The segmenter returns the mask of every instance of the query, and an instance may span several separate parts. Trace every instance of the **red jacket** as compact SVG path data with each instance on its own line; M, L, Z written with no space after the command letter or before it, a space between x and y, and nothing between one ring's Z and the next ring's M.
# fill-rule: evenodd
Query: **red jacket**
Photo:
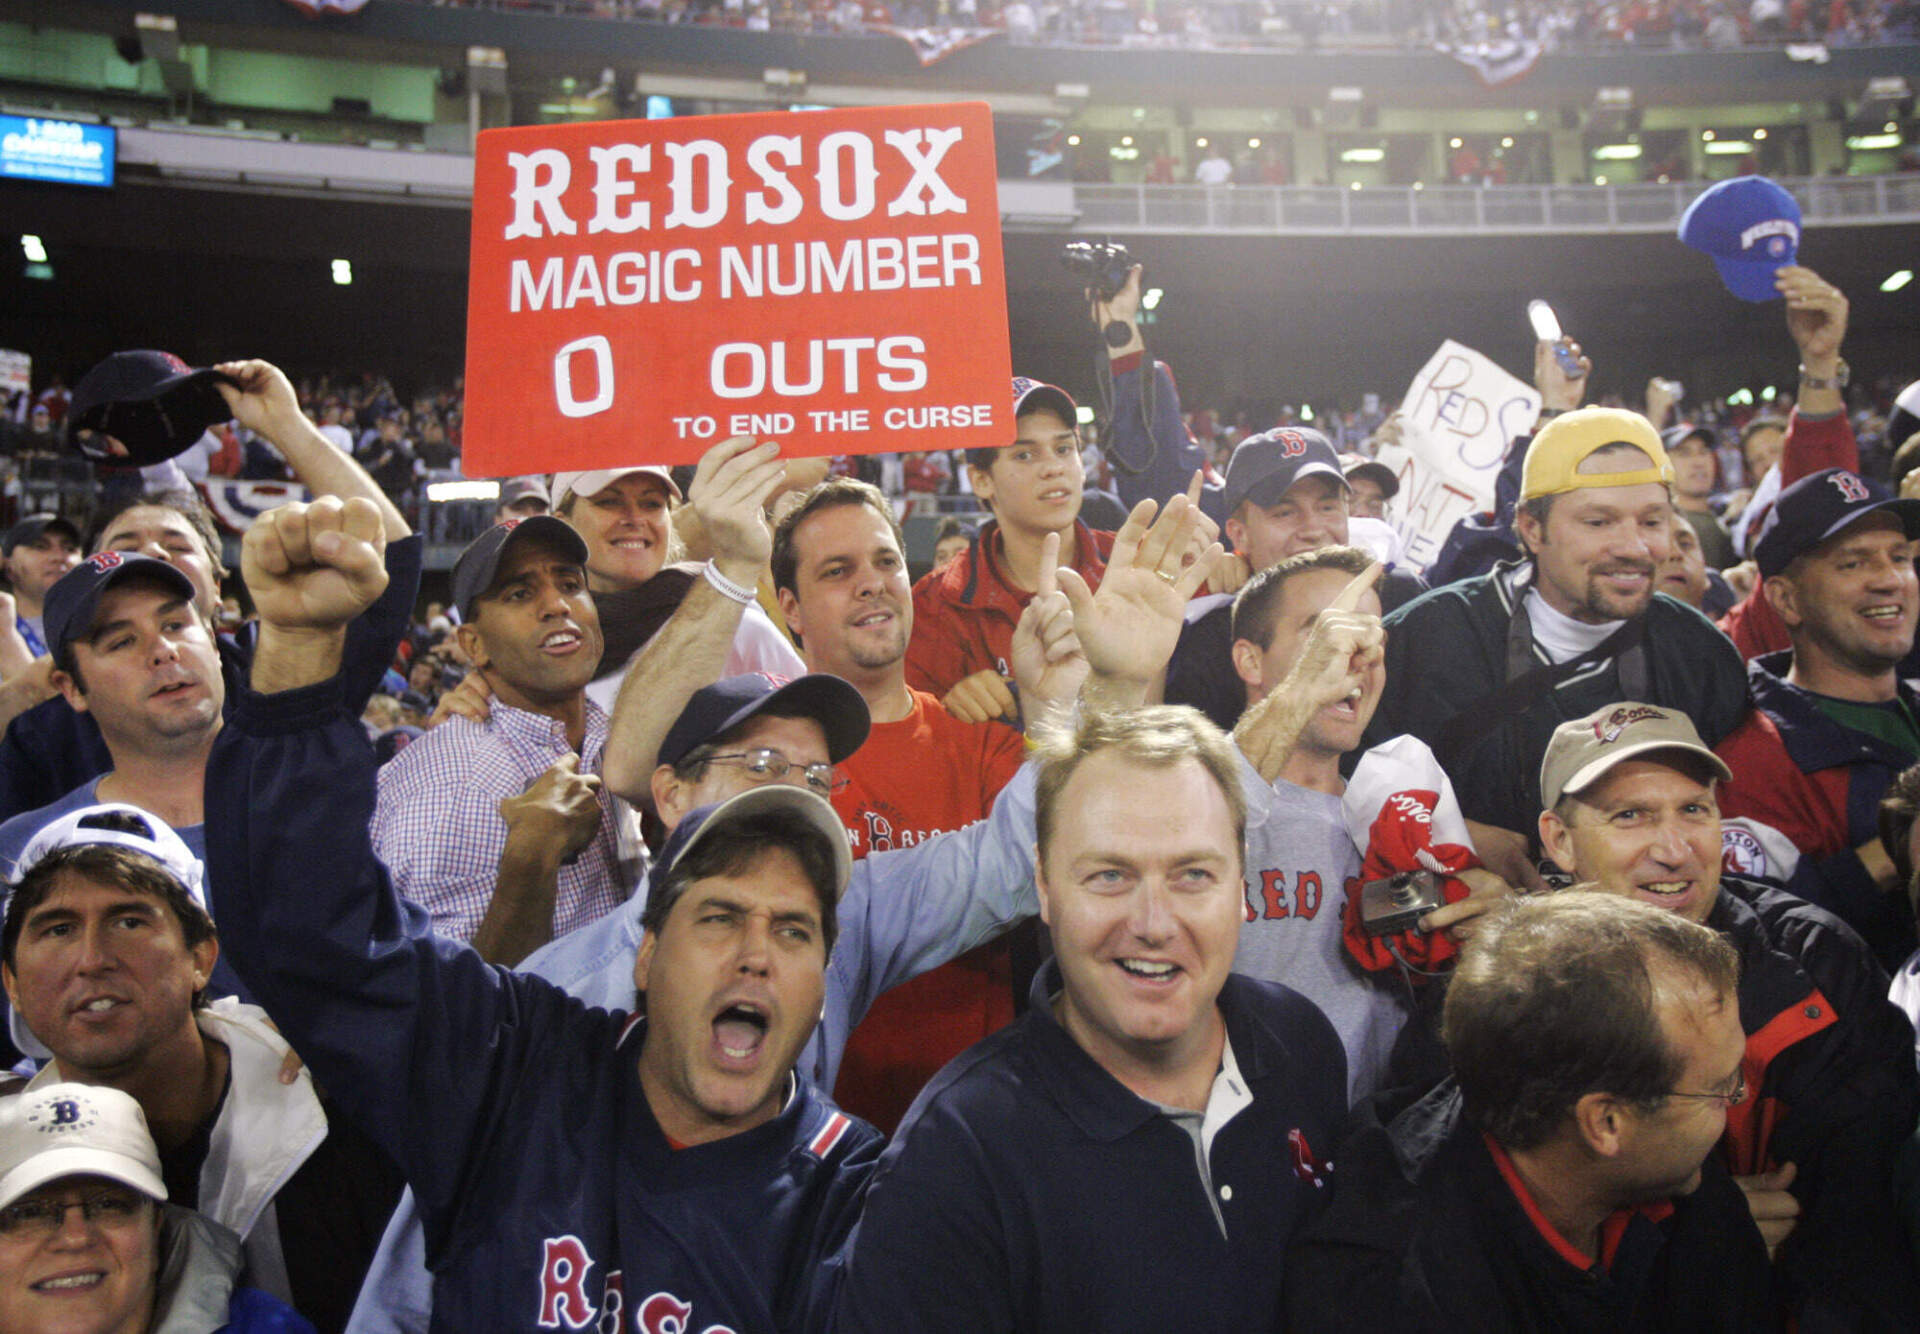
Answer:
M1859 460L1855 437L1845 412L1822 418L1801 418L1797 408L1791 413L1780 460L1782 488L1826 467L1839 467L1858 472ZM1746 660L1763 654L1791 648L1788 630L1757 584L1751 593L1717 622Z
M1010 646L1020 616L1032 594L1013 587L1004 574L1003 540L996 521L989 521L974 538L966 553L929 573L914 586L914 626L906 660L907 684L942 699L957 682L989 667L1011 679ZM1098 532L1076 520L1076 556L1073 567L1093 590L1098 587L1115 537L1112 532Z

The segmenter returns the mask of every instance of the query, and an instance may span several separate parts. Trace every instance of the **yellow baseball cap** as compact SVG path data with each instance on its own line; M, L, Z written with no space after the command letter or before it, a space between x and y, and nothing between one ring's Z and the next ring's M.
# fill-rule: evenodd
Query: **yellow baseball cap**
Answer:
M1673 469L1658 433L1645 416L1628 410L1602 407L1589 407L1567 412L1553 419L1533 438L1524 460L1520 500L1525 501L1587 488L1629 486L1655 482L1671 484L1674 479ZM1620 472L1579 473L1579 465L1596 451L1613 444L1627 444L1642 451L1654 462L1652 467Z

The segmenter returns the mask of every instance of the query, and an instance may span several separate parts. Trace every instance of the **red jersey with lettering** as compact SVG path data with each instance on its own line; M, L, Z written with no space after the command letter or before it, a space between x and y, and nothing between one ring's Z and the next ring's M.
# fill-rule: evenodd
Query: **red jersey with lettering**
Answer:
M847 828L854 857L906 847L985 818L997 793L1016 773L1025 754L1021 734L1001 723L968 724L949 715L934 696L913 690L913 711L901 721L874 724L866 742L839 770L850 781L832 800ZM1011 949L1005 935L881 995L853 1033L843 1058L834 1093L840 1106L891 1133L920 1089L949 1059L1014 1019Z

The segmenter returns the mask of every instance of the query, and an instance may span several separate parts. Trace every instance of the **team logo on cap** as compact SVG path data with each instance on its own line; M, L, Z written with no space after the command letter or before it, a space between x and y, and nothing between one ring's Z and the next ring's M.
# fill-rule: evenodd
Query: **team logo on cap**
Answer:
M1303 455L1307 450L1308 442L1305 436L1296 431L1288 429L1276 431L1272 437L1280 445L1282 457L1291 458Z
M1871 498L1869 489L1861 479L1852 473L1841 471L1830 476L1829 480L1836 488L1847 503L1854 504L1865 502Z
M502 531L509 532L521 524L525 520L521 517L513 517L499 522L497 526Z
M1741 233L1741 250L1752 250L1759 243L1767 257L1773 259L1785 259L1791 254L1798 240L1798 228L1792 221L1785 219L1775 219L1755 224Z
M1637 722L1648 720L1664 720L1669 716L1658 709L1646 706L1623 707L1614 710L1604 718L1595 721L1592 725L1596 738L1601 744L1610 744L1617 740L1626 729Z
M189 373L193 370L187 363L176 355L169 353L162 353L163 357L168 366L178 373Z
M60 1134L86 1130L97 1122L97 1114L91 1105L74 1098L61 1098L28 1113L25 1121L43 1134Z
M125 558L122 552L109 550L99 552L87 558L86 564L98 575L118 567L124 563Z

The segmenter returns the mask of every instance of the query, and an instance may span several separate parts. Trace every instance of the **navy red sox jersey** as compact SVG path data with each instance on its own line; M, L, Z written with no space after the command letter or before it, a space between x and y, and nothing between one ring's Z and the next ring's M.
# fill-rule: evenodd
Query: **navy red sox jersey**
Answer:
M814 1284L820 1261L846 1238L879 1147L878 1132L836 1110L802 1080L771 1122L716 1142L677 1149L665 1139L638 1080L644 1020L590 1008L541 979L489 966L466 946L425 933L423 912L395 896L366 836L374 792L372 757L361 728L341 707L337 680L275 696L242 695L208 766L208 870L245 891L215 895L223 943L241 975L266 984L255 994L339 1103L398 1163L416 1193L433 1274L434 1331L533 1330L722 1334L823 1328Z

